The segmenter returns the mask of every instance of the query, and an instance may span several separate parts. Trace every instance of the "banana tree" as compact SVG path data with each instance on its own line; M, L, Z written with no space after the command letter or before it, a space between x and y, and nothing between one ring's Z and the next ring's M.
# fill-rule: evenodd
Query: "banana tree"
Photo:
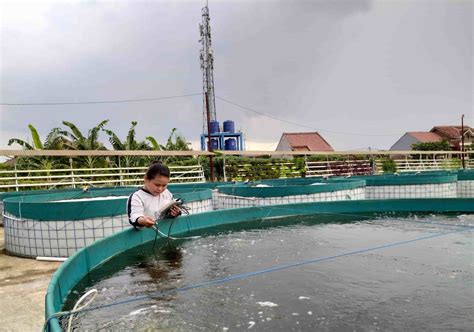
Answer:
M165 145L165 150L174 151L189 151L193 150L188 146L192 144L191 143L186 141L185 137L181 134L177 132L177 128L173 128L167 140L166 147Z
M110 120L104 120L89 130L87 136L84 136L76 125L67 121L63 121L63 124L71 130L66 135L69 140L64 145L66 149L73 150L106 150L105 146L99 140L98 142L99 133ZM98 156L87 156L75 158L79 166L88 168L103 167L107 166L107 162L106 158Z
M19 144L27 150L43 150L41 149L50 150L57 150L62 149L67 133L60 128L53 128L47 136L43 144L37 130L33 125L29 124L28 127L30 131L32 139L32 145L28 142L17 138L13 138L9 140L8 145L15 143Z
M31 144L27 141L17 138L12 138L8 141L8 145L17 144L21 146L26 150L61 150L67 141L66 135L67 133L60 128L53 128L48 134L43 143L37 130L33 125L29 124L28 127L31 134ZM46 170L46 174L50 175L49 169L67 167L67 160L61 157L41 156L37 157L23 157L18 159L17 163L17 167L24 169L37 169Z
M109 137L109 141L112 146L115 150L121 151L126 150L155 150L157 145L159 150L160 148L156 141L153 137L147 137L147 140L151 142L151 148L146 141L136 141L136 135L135 128L137 124L137 121L132 121L127 136L123 142L116 133L111 130L107 129L103 129ZM147 162L147 158L136 156L125 156L119 159L119 157L115 158L115 163L118 165L128 167L133 167L144 166ZM122 160L124 161L122 163L118 162Z
M190 147L191 143L186 141L185 137L181 134L177 132L177 128L173 128L167 140L166 146L162 146L163 150L172 151L193 151ZM193 157L168 157L163 161L166 163L170 163L175 162L181 160L188 160Z

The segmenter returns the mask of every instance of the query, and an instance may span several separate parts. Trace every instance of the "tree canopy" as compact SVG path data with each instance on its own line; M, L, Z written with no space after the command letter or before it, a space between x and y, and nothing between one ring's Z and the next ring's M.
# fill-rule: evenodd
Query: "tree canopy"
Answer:
M434 142L424 142L416 143L411 145L412 149L418 151L449 151L453 150L447 139L443 139L442 141Z
M103 120L87 131L87 135L82 131L73 123L68 121L63 121L62 124L68 128L65 130L58 127L51 130L43 142L36 128L30 124L28 125L31 135L31 141L17 138L11 138L7 145L18 144L27 150L108 150L105 146L99 139L100 132L104 131L108 135L108 140L114 150L118 151L125 150L151 150L188 151L192 150L189 145L184 136L178 133L176 128L173 128L167 140L166 145L160 145L154 137L148 135L142 142L136 139L136 131L137 121L132 121L129 130L125 139L121 140L117 134L112 130L106 127L110 120ZM151 157L128 156L112 158L108 158L100 156L73 157L74 166L91 168L108 166L112 164L129 167L144 166L150 162ZM65 167L70 166L68 159L63 157L59 158L47 157L24 157L20 159L22 165L32 168L51 169L61 165ZM175 159L168 158L167 162Z

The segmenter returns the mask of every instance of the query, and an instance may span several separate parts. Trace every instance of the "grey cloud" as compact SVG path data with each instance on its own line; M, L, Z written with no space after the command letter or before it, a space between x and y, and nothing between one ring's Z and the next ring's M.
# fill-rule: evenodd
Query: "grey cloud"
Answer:
M407 130L426 130L436 124L451 124L463 114L472 112L472 3L447 1L408 1L398 2L355 0L351 1L209 1L214 48L216 94L260 112L328 131L322 133L336 149L347 149L372 146L387 148ZM198 25L201 20L202 1L182 2L129 2L55 3L46 4L33 13L35 25L8 23L1 26L2 33L0 99L4 102L26 102L110 100L158 97L200 92L202 88L199 61ZM26 138L28 122L36 125L42 134L66 120L74 122L81 128L87 129L104 119L111 119L109 127L124 136L132 120L138 120L137 131L141 137L152 135L163 141L171 128L176 127L190 140L198 140L201 131L202 99L197 96L156 102L118 104L41 107L1 107L1 132L23 132ZM217 99L218 120L234 119L249 141L276 142L283 131L306 131L310 129L274 120L263 121L261 116ZM357 132L360 136L336 134L332 132ZM396 134L374 138L365 134Z

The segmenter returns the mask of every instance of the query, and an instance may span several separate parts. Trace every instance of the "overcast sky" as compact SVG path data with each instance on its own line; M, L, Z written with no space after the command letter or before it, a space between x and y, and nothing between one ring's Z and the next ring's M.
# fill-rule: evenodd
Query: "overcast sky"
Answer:
M209 6L214 54L214 78L218 121L235 120L236 128L244 132L247 150L274 150L283 132L318 131L336 150L387 149L407 131L427 131L436 125L460 125L462 113L468 125L473 125L473 2L469 0L446 0L374 1L370 0L270 1L211 1ZM201 9L206 1L5 1L1 2L0 103L59 103L154 98L202 93L202 75L199 62ZM132 103L38 106L16 106L0 105L0 148L7 148L8 138L30 139L28 124L34 124L43 139L52 128L61 127L64 120L75 123L84 133L102 120L110 119L108 127L124 139L132 120L138 121L137 132L139 140L151 134L162 144L175 126L197 150L202 127L202 95ZM104 132L100 140L108 141Z

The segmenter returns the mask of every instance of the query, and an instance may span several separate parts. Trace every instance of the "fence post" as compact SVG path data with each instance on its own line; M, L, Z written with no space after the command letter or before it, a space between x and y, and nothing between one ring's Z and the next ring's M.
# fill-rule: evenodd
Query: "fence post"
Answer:
M223 156L223 170L224 182L227 182L226 170L225 155L224 153Z
M332 172L329 160L329 155L326 155L326 162L327 160L326 169L326 174L324 175L329 176L330 176L330 172L331 174Z
M120 186L123 186L123 178L121 164L121 160L120 156L118 156L118 160L119 172L120 182Z
M14 170L15 168L15 185L16 191L19 191L18 182L17 167L17 162L15 158Z
M304 166L305 168L303 172L301 177L306 177L306 175L309 170L309 168L307 162L307 156L308 155L304 154L304 160L305 166Z
M76 188L75 182L75 178L73 168L73 164L72 157L69 157L70 166L72 179L72 184L73 188Z

